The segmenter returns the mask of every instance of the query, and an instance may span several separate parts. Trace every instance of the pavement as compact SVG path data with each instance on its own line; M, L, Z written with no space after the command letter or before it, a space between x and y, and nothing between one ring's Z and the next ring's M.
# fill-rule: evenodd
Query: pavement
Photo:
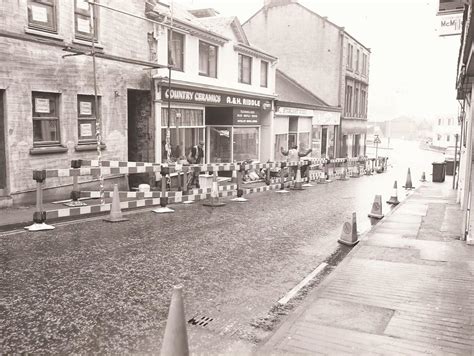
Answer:
M254 353L259 354L305 354L408 355L423 354L444 355L449 354L474 355L474 248L459 240L462 215L449 182L444 183L426 183L419 188L362 238L360 242L334 270L281 325L278 330Z

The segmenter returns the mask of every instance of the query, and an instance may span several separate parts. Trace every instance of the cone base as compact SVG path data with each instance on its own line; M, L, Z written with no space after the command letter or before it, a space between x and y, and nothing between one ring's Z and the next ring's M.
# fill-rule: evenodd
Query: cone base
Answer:
M420 182L426 182L427 180L426 179L424 180L420 179Z
M362 176L358 175L352 175L351 178L359 178Z
M246 202L249 200L243 197L239 197L237 198L231 199L231 201L240 202Z
M76 207L87 206L87 204L83 202L79 201L72 201L64 203L65 206L72 207Z
M345 181L349 180L350 179L346 176L344 177L339 177L338 180Z
M306 190L301 186L296 186L294 187L289 188L292 190Z
M327 184L330 182L326 180L321 180L316 183L318 184Z
M160 207L160 208L153 210L151 210L155 213L173 213L174 211L174 210L167 207Z
M289 193L289 191L284 189L282 190L277 190L276 193Z
M387 201L385 202L392 205L397 205L401 202L399 202L397 197L389 197L391 198Z
M412 190L416 188L412 186L410 187L402 186L402 187L406 189L404 190Z
M303 187L312 187L314 186L310 183L306 183L301 186Z
M31 225L23 228L29 231L42 231L51 230L55 229L55 227L51 225L49 225L45 223L35 223Z
M369 215L368 213L368 217L377 219L381 219L385 216L382 214L374 214L370 213Z
M187 201L184 201L183 204L191 204L194 202L190 200Z
M214 207L221 207L226 205L225 203L219 202L215 203L217 202L212 203L214 202L207 202L202 204L203 206Z
M349 246L353 246L357 244L361 240L357 240L353 242L346 241L341 239L338 239L338 242L344 245Z

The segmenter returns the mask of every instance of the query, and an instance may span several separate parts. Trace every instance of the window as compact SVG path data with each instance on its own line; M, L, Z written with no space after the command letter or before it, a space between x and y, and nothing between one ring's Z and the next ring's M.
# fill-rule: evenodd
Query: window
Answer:
M354 110L355 116L358 116L359 114L359 89L357 88L355 88L354 95Z
M367 70L368 58L367 54L363 54L362 59L363 57L362 68L362 73L363 75L367 75Z
M347 62L347 67L350 69L352 69L353 65L353 46L350 44L348 44Z
M450 135L447 135L446 137L446 141L449 142L450 140Z
M274 156L276 161L281 161L286 160L286 156L282 155L281 152L281 148L282 146L284 150L288 150L288 135L286 134L277 134L275 135Z
M60 141L59 112L59 94L39 92L32 92L32 107L33 129L33 142L34 146L59 145Z
M28 0L28 26L35 29L52 32L57 32L56 2L56 0Z
M91 28L91 13L88 2L87 0L75 0L75 7L74 11L75 23L75 37L79 39L90 40L92 35ZM98 8L97 5L94 9L94 20L93 24L94 32L94 40L97 41L98 37L98 31L97 20L98 16L97 15Z
M260 86L263 87L268 87L268 62L264 61L261 61L260 78Z
M359 72L359 68L360 56L360 51L361 50L357 49L356 56L356 69L355 67L356 72Z
M442 119L438 119L438 126L441 126Z
M252 59L251 57L240 54L238 55L238 59L239 73L238 80L240 83L251 84L251 75L252 63Z
M365 116L366 114L367 105L366 102L366 90L362 89L361 90L361 98L360 112L362 116Z
M216 78L217 76L217 47L200 41L199 44L199 74L202 75L211 77Z
M350 116L351 115L352 105L352 86L348 85L346 87L345 107L345 109L346 115Z
M242 161L247 159L258 160L259 158L259 128L255 127L233 127L233 161Z
M78 95L77 98L78 127L78 139L79 143L90 143L96 141L96 112L95 101L94 96L90 95ZM99 104L99 111L100 109L100 102Z
M180 33L173 31L168 31L168 37L171 41L170 44L168 60L168 64L172 66L173 69L183 71L184 69L184 35Z

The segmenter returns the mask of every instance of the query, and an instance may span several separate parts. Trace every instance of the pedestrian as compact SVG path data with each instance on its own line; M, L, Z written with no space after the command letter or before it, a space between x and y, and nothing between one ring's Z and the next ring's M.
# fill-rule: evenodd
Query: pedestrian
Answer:
M313 149L309 149L305 151L299 151L297 145L293 145L290 150L286 150L285 151L283 147L281 147L281 151L282 155L287 156L287 162L298 162L302 159L300 158L306 156L313 151L311 150ZM297 167L298 166L292 166L290 172L292 172L293 179L296 177ZM301 177L305 176L307 166L306 165L301 167Z
M200 141L198 145L194 145L191 149L187 157L188 162L191 164L199 164L203 163L204 159L204 142ZM199 181L199 177L200 171L196 170L193 170L192 181L191 179L190 185L195 184L196 188L200 188Z

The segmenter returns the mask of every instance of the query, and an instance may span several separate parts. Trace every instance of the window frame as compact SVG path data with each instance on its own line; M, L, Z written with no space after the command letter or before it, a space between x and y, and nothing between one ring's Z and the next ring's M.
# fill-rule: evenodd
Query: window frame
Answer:
M168 45L168 65L174 70L184 72L184 63L185 43L186 39L185 38L185 34L169 29L167 33L168 39L167 37ZM170 44L171 35L171 31L173 32L172 37L173 35L172 42L176 41L176 36L177 34L180 39L181 46L180 49L181 51L180 56L180 60L181 62L179 67L175 64L171 64L171 55L173 50L173 46L171 45Z
M269 77L268 73L269 67L269 62L262 60L261 59L260 74L260 87L268 88L268 77ZM264 82L262 82L262 73L265 73L265 78ZM265 69L263 72L263 67L265 67Z
M213 78L217 78L218 58L218 46L199 40L199 68L198 66L199 75L208 77ZM201 48L206 48L207 50L207 67L206 65L207 72L202 72L201 69ZM215 60L214 71L215 75L211 75L211 65L210 48L213 47L215 51Z
M347 69L348 67L351 71L353 68L353 45L349 43L348 42L348 47L347 64Z
M60 93L48 92L33 91L31 95L32 101L32 120L33 128L33 147L61 146L61 137L60 114ZM57 140L52 141L54 140L35 141L35 121L42 121L46 120L50 121L55 120L57 129ZM51 112L51 100L54 100L55 108L55 116L48 115L42 115L43 113L36 112L36 99L46 99L50 100L49 104Z
M92 37L91 32L83 32L78 29L78 17L87 18L89 25L90 30L90 21L91 16L90 11L90 6L87 10L78 8L77 3L78 0L74 0L74 38L80 40L90 41ZM92 24L94 29L94 42L98 42L99 32L99 27L98 14L99 10L96 5L93 9L93 20Z
M76 96L77 102L77 130L78 145L89 144L97 142L97 138L96 134L97 130L97 115L99 109L99 113L101 109L101 97L98 96L98 109L95 106L95 100L94 95L89 95L79 94ZM92 130L91 138L81 138L81 120L84 124L84 122L94 122L93 126L95 130ZM80 109L80 102L91 102L91 114L89 115L85 114L81 114Z
M358 74L359 73L360 59L360 51L358 48L356 51L356 65L355 70Z
M252 83L252 64L253 57L239 53L238 54L238 81L239 83L251 85ZM249 81L244 81L244 75L243 77L244 71L244 59L248 59L249 61L249 74L248 72Z
M58 34L58 29L57 4L57 0L27 0L27 12L28 28L41 31L53 33ZM51 25L46 25L40 21L36 21L32 19L32 5L34 5L37 4L42 7L46 7L48 6L52 9L51 11L52 17L51 21Z

